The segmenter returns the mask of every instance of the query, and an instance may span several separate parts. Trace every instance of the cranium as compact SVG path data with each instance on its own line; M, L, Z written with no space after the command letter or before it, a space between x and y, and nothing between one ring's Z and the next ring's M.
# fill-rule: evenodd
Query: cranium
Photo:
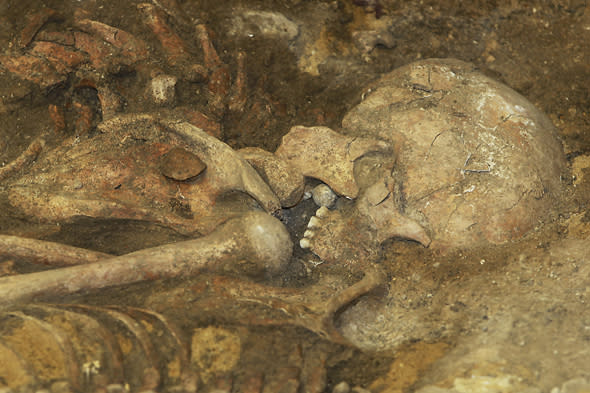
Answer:
M310 248L323 259L344 261L374 254L375 245L390 237L400 237L414 240L438 250L454 250L471 247L500 244L518 239L549 218L560 192L561 176L566 167L566 160L554 127L548 118L514 90L475 71L474 67L461 61L432 59L413 63L388 73L364 92L362 102L347 113L342 122L342 135L335 137L333 144L350 146L363 138L389 143L389 150L377 149L346 159L332 155L331 172L347 173L359 188L358 197L353 207L336 212L322 207L310 222L301 246ZM325 152L317 154L299 147L293 141L311 130L299 128L292 129L276 152L309 175L321 179L342 195L352 198L357 196L342 188L342 180L324 172L323 177L309 172L305 163L316 162ZM307 143L323 142L323 132L312 132L307 137Z
M70 222L80 217L142 220L169 227L182 233L204 235L228 219L260 207L268 212L276 212L280 207L278 199L253 168L227 145L186 122L171 120L157 120L151 115L133 114L116 117L100 124L98 135L84 139L70 138L56 148L42 155L28 173L8 185L8 195L10 203L28 215L47 222Z

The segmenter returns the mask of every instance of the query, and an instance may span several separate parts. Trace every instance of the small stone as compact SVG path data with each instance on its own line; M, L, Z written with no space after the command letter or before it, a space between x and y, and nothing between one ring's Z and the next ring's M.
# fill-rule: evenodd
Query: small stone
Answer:
M121 384L110 384L106 386L107 393L126 393L125 387Z
M66 381L57 381L53 383L52 384L50 389L51 393L70 393L74 390L72 390L70 382Z
M146 391L156 389L160 383L161 378L159 373L155 367L151 367L144 370L143 383L142 389Z
M189 372L182 376L182 384L180 385L183 389L182 393L196 393L198 390L198 377L195 373L191 372Z
M160 167L162 174L167 177L179 181L184 181L197 176L205 170L207 166L197 155L180 147L173 148L167 153L163 155Z
M240 35L244 37L253 38L259 36L274 39L281 39L286 41L290 41L296 38L299 34L299 28L297 24L278 12L260 11L248 10L239 15L234 16L232 26L229 31L229 35Z
M581 393L590 392L590 382L584 378L577 378L566 381L562 386L560 392L563 393Z
M212 327L201 328L195 329L191 341L191 364L193 370L198 370L201 379L206 383L212 380L219 375L227 375L232 372L238 363L241 353L241 341L238 335L228 330L210 326Z
M158 75L151 80L149 88L151 97L154 103L160 105L164 105L169 104L173 102L175 98L175 87L178 79L174 76L168 75Z
M350 393L350 387L348 383L344 381L343 381L339 383L332 389L332 393Z
M416 391L416 393L456 393L457 391L453 389L447 389L432 385L428 385Z
M317 186L312 190L312 196L315 203L320 207L324 206L328 208L333 207L338 197L332 190L330 187L325 184L321 184Z

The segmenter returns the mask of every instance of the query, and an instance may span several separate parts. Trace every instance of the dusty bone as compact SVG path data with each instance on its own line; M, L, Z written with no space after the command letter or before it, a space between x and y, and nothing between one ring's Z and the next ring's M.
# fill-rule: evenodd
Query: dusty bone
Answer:
M19 155L16 159L4 166L0 168L0 180L5 179L15 173L19 170L33 161L34 161L43 149L45 142L44 136L41 136L33 141L24 152Z
M0 278L0 309L5 309L15 304L31 301L38 298L71 294L84 290L136 283L141 281L192 275L204 271L242 271L249 275L275 275L284 270L291 256L292 246L288 232L280 221L265 213L259 212L250 212L241 217L229 221L207 236L197 239L148 249L90 264L15 276Z
M207 174L214 174L215 183L212 185L222 193L228 191L242 191L255 198L266 211L272 213L281 209L279 200L270 188L262 179L253 167L229 146L187 122L175 121L161 121L165 126L185 139L190 145L192 151L196 154L207 164Z
M112 255L51 242L14 236L4 235L0 235L0 257L15 258L20 258L25 259L30 263L51 266L70 266L91 263L113 257Z
M370 136L388 141L395 146L395 178L386 180L389 189L393 194L396 208L428 230L432 241L431 247L444 250L503 243L519 239L551 216L562 190L561 177L568 167L556 129L549 119L524 97L508 87L479 73L473 65L452 59L428 59L405 65L385 75L368 89L363 101L349 111L342 120L342 133L351 136Z
M431 239L424 229L419 223L400 212L399 208L395 202L393 194L383 182L378 182L364 190L363 194L359 197L355 206L360 214L368 218L372 228L376 230L376 241L380 243L391 238L401 238L415 241L426 247L430 245Z
M305 179L300 171L279 158L275 155L262 149L254 147L246 147L238 151L241 157L248 161L258 172L269 185L278 197L283 207L291 207L298 203L302 198L305 186Z
M201 318L204 311L216 315L227 315L227 310L237 310L227 317L232 321L249 325L277 326L282 325L293 325L303 327L329 340L346 345L351 345L340 333L335 325L336 315L356 300L386 283L387 275L376 265L369 265L363 272L363 277L353 284L339 291L333 289L342 285L333 283L335 278L327 274L319 283L303 288L278 288L230 277L219 276L205 279L207 284L192 286L188 292L186 288L174 289L169 292L151 294L145 306L154 310L168 310L172 307L180 307L184 309L184 304L191 304L191 308L198 311ZM182 304L171 304L164 299L183 298ZM183 292L182 297L175 293L179 290ZM262 312L260 308L274 312L270 314L266 311ZM247 305L258 305L253 308Z
M181 121L158 121L150 114L130 114L114 117L98 125L99 134L90 139L78 141L71 139L40 157L28 173L13 181L8 187L8 197L11 204L26 214L48 222L71 222L81 216L111 219L132 219L161 224L185 234L206 235L222 223L253 208L246 194L256 200L262 208L273 214L281 208L277 197L255 170L230 147L196 127ZM174 147L182 147L196 155L208 166L195 182L185 183L172 181L164 176L160 167L160 158ZM248 203L229 207L217 199L227 194L234 194ZM188 214L184 215L167 208L172 200L187 206Z
M359 189L354 176L354 164L355 160L370 152L385 152L392 149L389 143L370 138L344 136L326 127L309 127L295 126L283 138L281 144L275 153L280 158L301 171L303 175L321 180L330 186L335 193L354 199L358 195Z

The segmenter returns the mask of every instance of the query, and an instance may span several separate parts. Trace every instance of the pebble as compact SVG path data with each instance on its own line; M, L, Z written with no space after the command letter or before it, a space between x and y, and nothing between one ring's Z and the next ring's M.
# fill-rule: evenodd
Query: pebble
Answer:
M575 393L590 392L590 381L583 378L576 378L567 381L564 383L558 393Z
M162 156L160 167L162 174L167 177L179 181L184 181L195 177L201 173L206 169L206 165L198 156L191 152L180 147L175 147Z
M344 381L339 383L332 389L332 393L350 393L351 390L349 384L346 382Z
M110 384L106 386L107 393L126 393L126 391L125 387L121 384Z
M333 207L338 197L331 189L330 187L325 184L321 184L317 186L312 190L312 197L315 203L320 207L324 206L328 208Z
M178 79L174 76L162 74L154 77L150 83L150 95L154 103L160 105L164 105L169 104L173 102L175 98L175 87Z
M65 381L61 380L63 381L57 381L53 383L52 384L50 389L51 393L70 393L73 391L71 385L69 381Z
M259 36L267 38L284 40L288 42L299 36L299 28L297 24L286 17L282 14L277 12L248 10L238 15L234 16L229 33L231 35L240 35L252 38Z

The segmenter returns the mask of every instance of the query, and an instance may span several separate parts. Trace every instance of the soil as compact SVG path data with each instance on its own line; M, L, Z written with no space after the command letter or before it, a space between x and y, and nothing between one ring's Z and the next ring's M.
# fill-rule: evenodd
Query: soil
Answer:
M340 327L363 351L326 343L311 332L285 325L272 328L251 327L247 332L237 326L233 308L219 315L187 308L169 310L169 316L187 331L215 324L237 330L249 352L243 356L237 381L250 369L275 370L298 363L294 352L323 353L327 377L326 392L342 380L378 392L409 392L431 384L460 391L482 391L485 384L496 386L495 391L519 391L525 388L547 391L574 377L590 377L590 313L586 306L590 247L582 242L590 233L586 211L590 202L589 160L590 144L590 5L585 0L465 1L338 0L332 1L272 0L180 0L185 20L195 19L208 26L221 57L235 77L238 51L245 51L248 99L244 112L221 116L222 140L235 148L254 146L273 152L292 125L322 125L338 130L343 115L362 99L363 86L386 72L418 59L452 57L475 64L483 73L512 87L545 112L557 127L572 169L572 178L565 181L562 204L556 207L556 218L515 244L439 255L410 242L392 241L385 244L381 261L391 278L388 295L366 297L339 316ZM47 90L0 68L0 161L4 166L20 155L36 137L49 131L47 148L76 133L73 101L96 107L96 92L81 87L73 76ZM182 238L177 234L139 222L84 219L59 226L45 224L14 211L1 196L0 232L55 241L117 255ZM9 54L31 15L44 7L57 10L65 17L48 21L43 30L71 30L73 9L83 7L93 19L124 29L142 39L162 53L137 9L137 1L61 0L5 0L0 3L0 49ZM154 299L204 282L202 278L180 282L157 282L64 300L98 304L159 305L161 313L167 308ZM135 72L106 73L127 95L127 112L155 110ZM297 248L293 270L276 285L303 288L323 274L321 268L310 275L304 262L312 257ZM178 85L175 106L187 105L205 110L207 102L201 82ZM248 11L263 11L286 17L298 28L298 35L287 35L287 27L267 28L260 20L244 18ZM315 207L308 201L285 215L294 239L298 239ZM202 60L200 49L186 23L169 18L196 58ZM54 104L64 108L67 127L57 133L47 107ZM169 71L164 59L154 58L151 63ZM100 113L95 113L91 124L100 121ZM383 320L383 312L397 313Z

